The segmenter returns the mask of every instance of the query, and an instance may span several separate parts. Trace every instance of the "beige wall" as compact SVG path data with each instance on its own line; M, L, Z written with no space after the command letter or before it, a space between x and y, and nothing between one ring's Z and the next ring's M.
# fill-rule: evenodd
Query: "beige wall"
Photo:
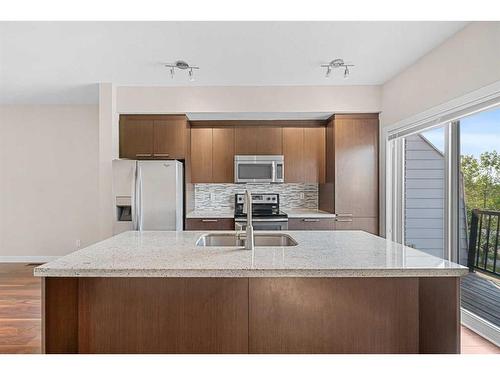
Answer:
M463 29L408 68L385 84L382 88L382 107L381 122L383 126L387 126L466 94L500 80L500 22L474 22Z
M381 95L380 86L281 86L261 87L255 86L239 87L148 87L122 86L116 89L116 106L118 113L175 113L198 112L360 112L379 112L381 107L380 102Z
M53 256L66 254L76 249L76 241L80 239L82 247L99 240L98 200L98 106L0 106L0 261L6 257Z

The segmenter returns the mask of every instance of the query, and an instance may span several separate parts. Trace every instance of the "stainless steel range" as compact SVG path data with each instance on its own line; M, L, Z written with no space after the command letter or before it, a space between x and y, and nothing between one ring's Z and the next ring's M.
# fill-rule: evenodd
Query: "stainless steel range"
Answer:
M280 210L279 199L279 194L271 193L269 194L252 194L252 213L253 215L252 222L254 230L284 230L288 229L288 215ZM235 223L236 229L245 230L246 228L246 215L244 212L244 194L235 194Z

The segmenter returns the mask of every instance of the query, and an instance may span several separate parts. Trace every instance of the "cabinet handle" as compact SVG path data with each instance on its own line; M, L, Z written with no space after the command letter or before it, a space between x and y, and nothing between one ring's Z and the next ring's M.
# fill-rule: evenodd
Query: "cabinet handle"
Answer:
M136 153L136 157L149 157L153 155L150 153Z
M303 219L304 222L318 222L321 220L317 219Z
M336 218L335 221L338 222L352 222L352 219L340 219Z
M351 217L354 215L350 213L336 213L336 215L335 213L336 217Z
M153 155L157 157L167 157L170 155L167 153L154 153Z
M205 222L218 222L218 219L203 219L200 221Z

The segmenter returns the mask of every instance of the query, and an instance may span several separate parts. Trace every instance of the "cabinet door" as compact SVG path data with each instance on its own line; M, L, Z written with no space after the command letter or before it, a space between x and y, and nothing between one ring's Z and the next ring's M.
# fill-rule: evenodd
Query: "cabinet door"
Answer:
M187 152L187 144L188 136L187 121L184 116L166 116L165 119L154 120L154 146L153 153L156 158L181 159L185 159Z
M119 131L119 152L120 158L128 158L133 159L144 158L148 158L152 157L153 151L153 121L146 119L137 119L124 116L120 118Z
M362 230L373 234L378 235L379 231L378 230L379 225L378 224L378 218L372 217L374 218L354 218L350 219L342 218L337 219L343 221L335 221L335 230Z
M235 155L252 155L256 154L257 146L257 136L255 127L235 127Z
M212 147L212 155L213 159L212 166L212 182L217 183L234 183L234 128L213 128L212 136L213 138Z
M285 181L287 183L295 183L304 182L304 128L297 128L292 127L283 129L283 146Z
M191 182L196 183L208 183L212 182L212 128L192 128L191 131Z
M289 218L288 229L291 230L333 230L335 226L334 219L332 218Z
M235 127L235 155L280 155L283 153L282 144L282 128L277 127L257 126L249 127L245 126L243 127Z
M304 155L303 159L304 177L304 182L309 183L325 183L325 148L326 144L325 137L326 132L324 127L312 127L304 129Z
M186 221L186 230L234 230L234 219L224 218L205 218L207 219L199 218L187 218Z
M282 140L282 128L274 127L262 127L257 127L257 155L283 155Z
M355 217L378 217L378 118L352 118L336 117L334 126L335 162L335 210L336 214L348 213Z

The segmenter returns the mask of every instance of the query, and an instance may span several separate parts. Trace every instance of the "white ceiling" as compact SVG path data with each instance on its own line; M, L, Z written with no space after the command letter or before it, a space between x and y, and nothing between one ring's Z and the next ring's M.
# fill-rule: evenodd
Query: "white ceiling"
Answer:
M96 103L98 94L96 82L112 82L119 85L216 86L250 85L255 86L278 85L376 85L384 83L465 26L465 22L334 22L0 22L0 103ZM169 72L161 63L183 59L200 67L194 82L188 81L186 72L180 72L171 80ZM330 79L324 79L324 70L318 66L335 58L341 58L355 65L348 80L344 80L341 71L334 71Z

